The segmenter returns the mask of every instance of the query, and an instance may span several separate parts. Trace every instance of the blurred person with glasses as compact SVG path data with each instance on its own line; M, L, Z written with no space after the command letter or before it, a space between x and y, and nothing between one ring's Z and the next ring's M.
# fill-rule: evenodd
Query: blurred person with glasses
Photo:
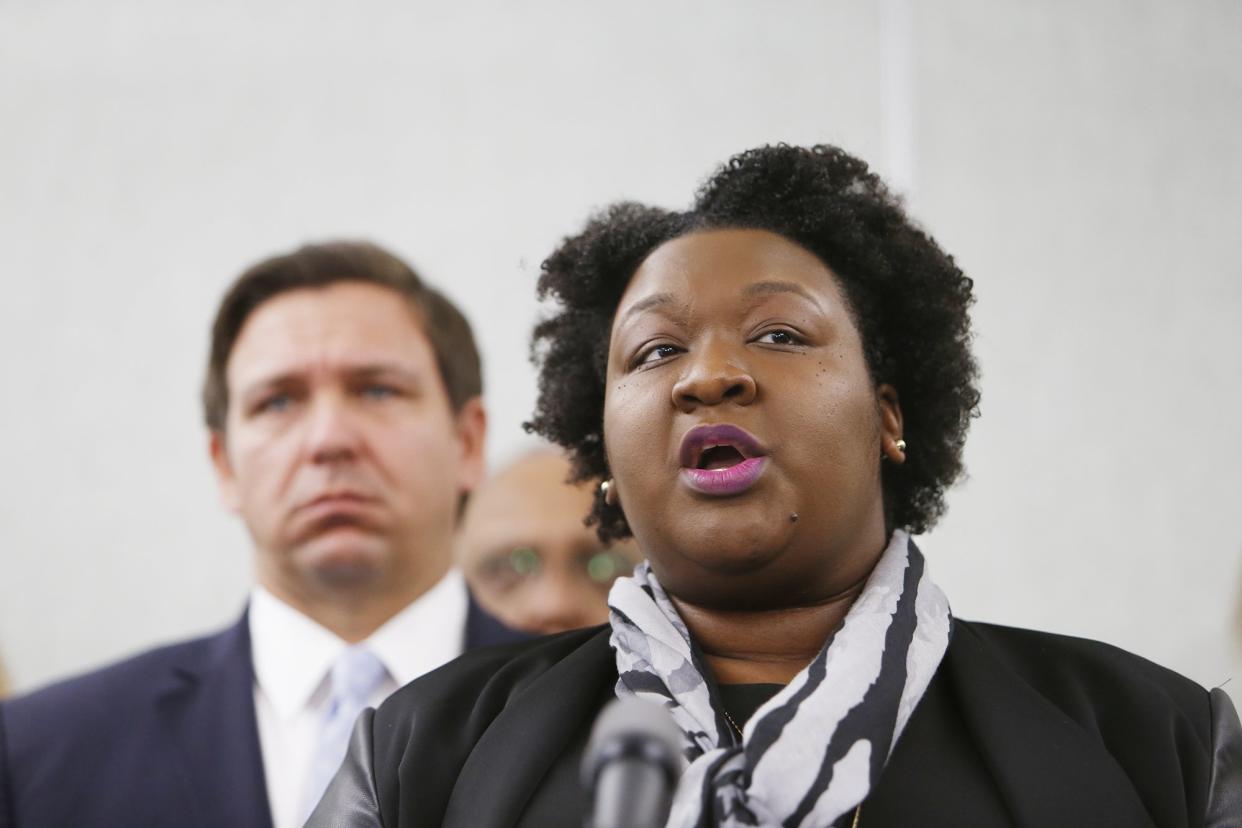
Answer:
M474 595L483 608L512 628L545 634L607 622L607 593L616 577L630 573L640 556L632 541L628 540L605 546L583 520L592 507L593 487L567 483L571 470L567 459L557 451L544 449L524 455L487 481L472 495L458 540L458 560Z

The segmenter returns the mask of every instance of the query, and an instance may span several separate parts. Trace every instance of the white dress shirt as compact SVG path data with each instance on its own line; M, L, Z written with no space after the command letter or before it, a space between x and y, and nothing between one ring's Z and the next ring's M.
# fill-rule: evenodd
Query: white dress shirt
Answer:
M304 819L305 786L329 699L329 671L348 643L260 587L254 588L249 605L249 624L255 676L254 699L264 771L274 828L300 828ZM390 674L369 701L375 707L394 690L462 654L468 603L464 580L458 570L451 570L441 581L383 625L363 643L377 656Z

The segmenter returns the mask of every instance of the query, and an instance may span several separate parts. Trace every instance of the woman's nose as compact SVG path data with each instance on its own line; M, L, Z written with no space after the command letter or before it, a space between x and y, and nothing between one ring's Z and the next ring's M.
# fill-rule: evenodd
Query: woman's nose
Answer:
M700 348L697 353L692 351L681 359L685 371L673 387L673 402L681 410L688 412L700 406L711 406L729 402L741 405L748 405L754 400L757 390L755 379L745 366L740 354L722 345Z

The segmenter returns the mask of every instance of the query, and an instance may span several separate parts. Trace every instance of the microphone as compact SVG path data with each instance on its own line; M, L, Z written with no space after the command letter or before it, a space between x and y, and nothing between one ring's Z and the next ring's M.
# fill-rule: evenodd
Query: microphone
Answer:
M605 707L596 720L582 763L582 777L591 804L586 828L663 828L669 815L674 791L682 768L682 734L663 707L657 704L630 697L612 701Z

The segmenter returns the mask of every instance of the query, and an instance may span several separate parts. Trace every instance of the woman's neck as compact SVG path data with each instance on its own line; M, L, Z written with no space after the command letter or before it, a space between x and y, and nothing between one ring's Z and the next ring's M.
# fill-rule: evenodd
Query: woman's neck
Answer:
M670 596L717 681L722 684L787 683L813 660L828 639L839 627L865 584L865 578L846 589L812 605L760 611L732 611L703 608Z

